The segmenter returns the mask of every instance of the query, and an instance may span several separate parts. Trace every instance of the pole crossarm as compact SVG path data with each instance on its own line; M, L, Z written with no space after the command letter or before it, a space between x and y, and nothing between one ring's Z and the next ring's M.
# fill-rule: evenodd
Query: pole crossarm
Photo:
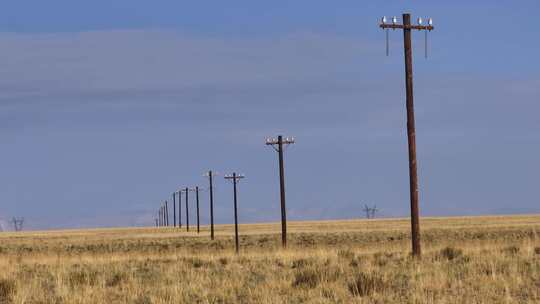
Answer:
M393 24L385 24L381 23L379 26L380 28L385 29L402 29L421 30L425 30L430 31L434 30L434 26L430 25L413 25Z
M246 177L245 176L244 174L233 174L231 175L226 175L225 174L224 179L228 180L237 181Z
M274 138L267 138L265 144L268 145L275 145L279 144L279 137L278 139ZM282 139L282 144L294 144L295 142L295 138L293 137L286 137Z

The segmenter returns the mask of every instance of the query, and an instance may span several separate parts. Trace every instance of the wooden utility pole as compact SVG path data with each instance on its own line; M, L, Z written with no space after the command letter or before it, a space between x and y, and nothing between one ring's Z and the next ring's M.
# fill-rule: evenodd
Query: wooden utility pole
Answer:
M213 201L213 171L211 170L209 170L207 174L207 175L209 179L209 190L210 210L210 226L211 234L210 232L211 240L214 240L214 223L213 206L214 202Z
M174 227L178 226L176 224L176 194L174 191L172 195L173 199L173 227Z
M195 192L196 198L196 210L197 228L197 233L200 233L200 224L199 207L199 190L200 190L198 186L194 187L196 188L189 189L189 191Z
M199 187L197 186L195 187L196 195L196 207L197 225L197 233L200 233L200 223L199 206Z
M402 29L404 34L405 79L406 89L407 130L408 138L409 169L410 193L411 223L411 234L413 255L417 257L421 256L420 234L419 211L419 197L416 150L415 123L414 111L413 88L412 44L411 34L411 30L417 30L430 31L434 29L432 25L432 18L428 19L428 25L422 25L422 19L418 19L418 25L411 25L411 15L407 13L403 15L403 24L397 24L397 17L393 17L391 24L386 23L386 17L383 17L380 27L383 29Z
M162 203L162 226L166 226L165 213L165 207Z
M280 134L277 139L271 138L266 139L266 145L272 146L278 153L279 165L280 189L281 213L282 242L283 249L287 247L287 228L286 209L285 186L284 160L283 152L284 146L295 143L294 138L290 138L288 137L284 139Z
M179 190L178 193L178 209L179 215L178 213L179 228L182 228L182 211L181 213L182 208L181 204L182 200L182 190Z
M189 195L189 189L187 186L184 191L185 191L185 199L186 217L186 231L189 232L189 209L188 205Z
M224 178L228 180L232 180L233 184L234 202L234 209L235 231L235 248L237 255L239 252L239 243L238 224L237 203L237 184L239 180L244 178L245 176L242 174L238 174L234 172L232 175L225 175L225 177Z
M163 209L161 205L158 212L159 218L159 226L161 227L163 224L163 218L162 211Z
M168 202L169 201L165 200L165 224L168 228L169 224L169 220L168 207Z

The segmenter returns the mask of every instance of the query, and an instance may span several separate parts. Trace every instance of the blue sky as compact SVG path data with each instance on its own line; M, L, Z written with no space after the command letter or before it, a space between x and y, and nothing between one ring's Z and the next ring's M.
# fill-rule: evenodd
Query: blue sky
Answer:
M223 173L239 170L248 176L240 185L240 221L279 220L277 155L263 144L266 136L294 135L299 142L286 151L288 210L291 219L361 218L363 203L377 204L383 216L408 216L408 177L404 98L402 33L390 32L391 56L384 55L384 33L376 26L380 17L412 12L413 16L433 17L437 29L430 34L430 59L423 59L423 35L416 32L414 43L415 100L422 215L456 215L540 212L538 185L540 178L540 122L539 118L540 74L538 31L532 13L540 8L537 1L478 1L472 4L466 1L369 1L153 1L21 1L6 3L0 13L0 168L0 219L24 215L30 228L83 227L151 224L159 203L178 187L207 184L201 173L210 168ZM232 222L232 187L220 178L215 186L218 222ZM204 221L207 213L207 193L202 194Z

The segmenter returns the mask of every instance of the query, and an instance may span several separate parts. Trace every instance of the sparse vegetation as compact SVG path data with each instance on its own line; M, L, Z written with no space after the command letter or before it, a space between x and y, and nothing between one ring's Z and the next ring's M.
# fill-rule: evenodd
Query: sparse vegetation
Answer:
M422 219L423 258L419 261L411 256L407 220L378 220L290 223L289 249L279 249L279 226L274 224L242 225L241 255L235 255L230 226L218 226L220 233L212 244L205 228L199 237L172 229L118 229L0 234L0 303L273 303L540 303L540 240L536 238L540 225L540 216L516 216L439 219Z

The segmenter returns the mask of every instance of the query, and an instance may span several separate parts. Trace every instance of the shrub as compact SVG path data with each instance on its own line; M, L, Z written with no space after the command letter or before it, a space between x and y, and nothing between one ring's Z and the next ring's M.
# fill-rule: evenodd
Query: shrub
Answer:
M379 274L375 273L367 273L361 272L356 275L353 281L348 284L348 288L351 293L355 296L361 296L359 297L369 296L376 292L382 292L386 287L386 283L383 278Z
M11 280L5 279L0 279L0 303L11 303L12 301L13 294L14 294L16 289L15 282Z
M106 287L115 287L119 285L124 281L125 281L126 277L124 273L115 272L115 273L110 274L108 278L106 279L105 284Z
M152 302L150 298L146 295L141 295L134 300L134 304L151 304Z
M307 266L313 265L313 260L309 259L301 258L300 259L294 260L292 263L292 268L294 269L299 268L303 268Z
M220 259L218 260L220 264L224 266L228 264L229 261L227 257L220 257L222 258L218 258Z
M193 257L191 258L184 258L184 261L188 264L190 264L195 268L207 267L211 265L211 262L209 262L197 257Z
M508 255L516 255L520 252L520 248L516 246L510 246L503 249L502 252Z
M440 251L438 257L444 259L451 261L463 256L463 250L457 248L451 247L446 247Z
M355 256L354 252L348 249L344 249L346 250L339 250L337 254L338 258L344 259L347 260L352 260L356 257Z
M312 269L303 269L295 274L295 279L292 285L294 287L301 287L314 288L319 284L320 278L319 274L314 270Z
M74 288L78 286L85 285L89 285L93 286L96 284L98 275L97 272L87 269L78 269L80 270L75 270L69 273L68 276L68 280L70 287Z

